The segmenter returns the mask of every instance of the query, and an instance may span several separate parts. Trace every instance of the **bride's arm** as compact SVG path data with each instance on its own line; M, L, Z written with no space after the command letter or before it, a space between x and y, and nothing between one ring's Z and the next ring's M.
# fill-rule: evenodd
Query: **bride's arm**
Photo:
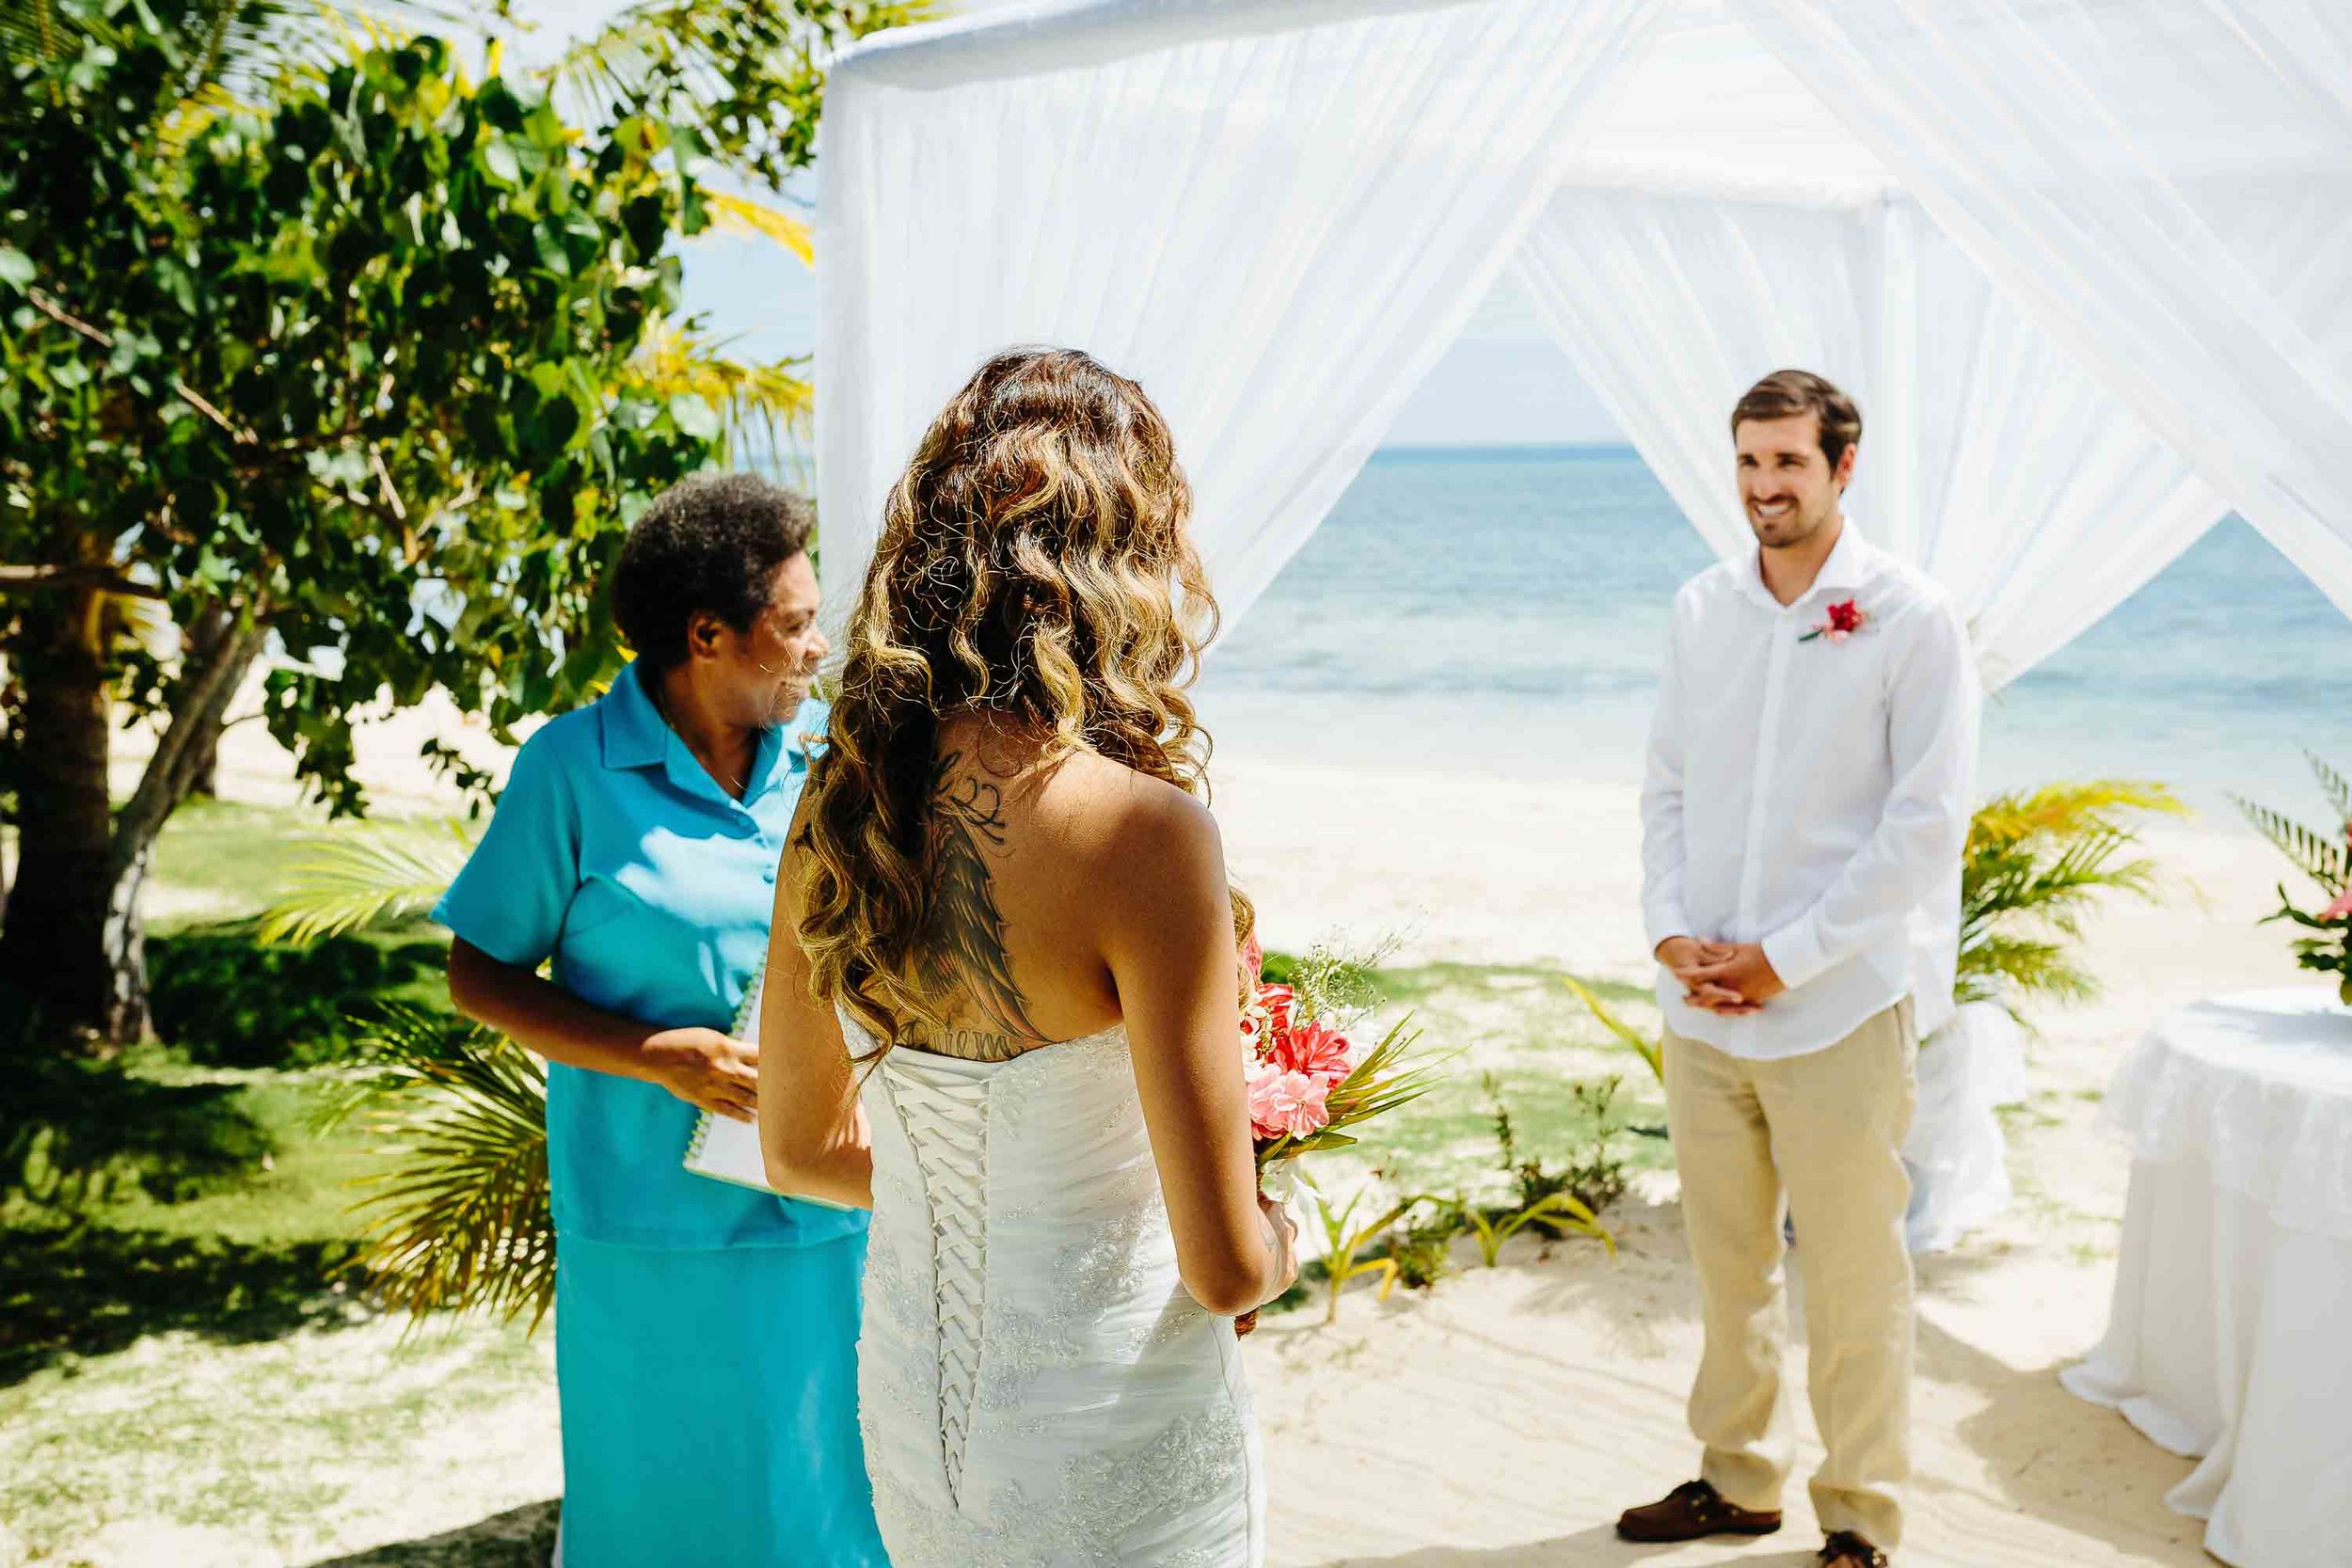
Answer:
M782 1192L863 1208L872 1207L872 1164L868 1130L839 1022L830 1006L817 1002L809 992L810 967L798 941L800 871L797 820L778 873L769 958L761 1006L757 1128L769 1182Z
M1233 981L1237 959L1222 847L1216 823L1204 807L1170 785L1143 790L1119 825L1117 860L1102 879L1104 949L1130 1040L1141 1104L1172 1228L1181 1277L1193 1297L1209 1312L1232 1316L1256 1307L1289 1287L1297 1269L1286 1220L1274 1219L1259 1201L1243 1074L1243 1054Z

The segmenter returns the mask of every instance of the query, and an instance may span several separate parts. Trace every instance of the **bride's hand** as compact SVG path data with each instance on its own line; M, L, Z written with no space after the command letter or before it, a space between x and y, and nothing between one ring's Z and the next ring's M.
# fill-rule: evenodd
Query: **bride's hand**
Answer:
M1266 1298L1269 1302L1282 1296L1295 1283L1300 1269L1296 1253L1297 1227L1285 1205L1261 1193L1258 1196L1259 1206L1268 1227L1271 1243L1276 1256L1276 1279Z

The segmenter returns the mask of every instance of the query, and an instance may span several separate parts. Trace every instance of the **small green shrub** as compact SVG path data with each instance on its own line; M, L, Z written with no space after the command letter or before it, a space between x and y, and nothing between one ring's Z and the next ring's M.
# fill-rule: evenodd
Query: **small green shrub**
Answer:
M326 938L305 947L260 942L248 927L209 927L149 940L151 1015L157 1035L194 1063L231 1068L306 1067L357 1056L365 1031L356 1019L371 1015L374 1005L437 974L444 958L440 942L427 937L388 942L348 936Z
M1539 1155L1522 1158L1507 1104L1502 1097L1500 1082L1490 1071L1482 1080L1491 1101L1500 1168L1513 1180L1517 1202L1502 1212L1533 1211L1556 1195L1565 1194L1591 1215L1597 1215L1623 1196L1628 1183L1624 1159L1617 1153L1616 1139L1628 1129L1616 1103L1624 1084L1618 1076L1571 1085L1570 1093L1593 1129L1590 1142L1573 1152L1565 1164L1555 1170L1548 1166ZM1552 1239L1588 1228L1569 1216L1546 1213L1532 1222Z

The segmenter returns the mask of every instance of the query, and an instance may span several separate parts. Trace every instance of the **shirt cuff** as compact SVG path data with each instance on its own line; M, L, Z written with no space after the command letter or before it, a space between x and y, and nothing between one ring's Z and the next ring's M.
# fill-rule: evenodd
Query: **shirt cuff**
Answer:
M1784 986L1793 991L1820 975L1831 965L1809 917L1800 919L1765 937L1761 943L1765 958Z
M1645 905L1645 921L1652 955L1664 941L1672 937L1694 935L1685 911L1677 900L1661 898Z

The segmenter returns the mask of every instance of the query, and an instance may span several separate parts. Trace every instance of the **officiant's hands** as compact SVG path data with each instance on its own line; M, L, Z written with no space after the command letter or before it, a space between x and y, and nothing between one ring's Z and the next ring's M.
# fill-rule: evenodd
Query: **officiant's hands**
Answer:
M665 1030L645 1038L641 1049L649 1069L648 1075L675 1097L702 1110L747 1122L754 1121L757 1103L757 1047L713 1029L697 1027Z
M1768 993L1753 996L1728 975L1740 955L1748 949L1737 944L1706 942L1679 935L1660 943L1655 956L1685 987L1685 1003L1700 1009L1728 1016L1743 1015L1759 1010L1764 1001L1785 990L1773 974ZM1753 947L1757 962L1762 963L1761 947ZM1769 962L1761 964L1765 974L1771 974Z

